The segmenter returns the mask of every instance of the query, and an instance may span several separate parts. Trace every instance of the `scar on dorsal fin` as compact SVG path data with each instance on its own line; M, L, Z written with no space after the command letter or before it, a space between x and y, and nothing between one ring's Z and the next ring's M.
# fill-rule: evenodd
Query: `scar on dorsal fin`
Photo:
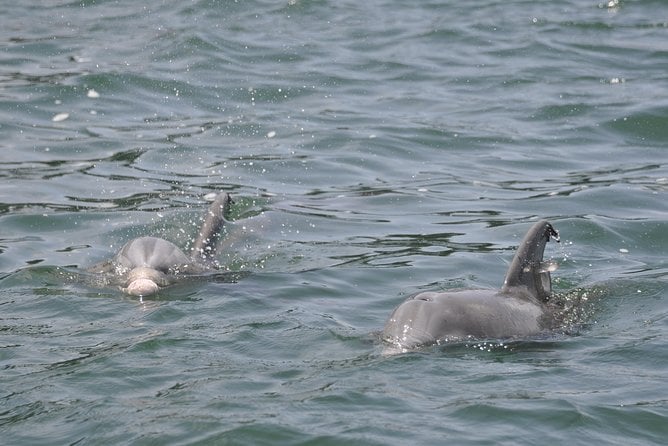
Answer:
M196 259L210 260L215 256L217 243L222 229L225 223L225 215L229 210L230 205L234 203L229 194L221 191L217 196L206 212L203 223L200 229L191 251L191 256Z
M501 292L508 292L517 287L525 287L532 296L542 301L547 301L551 293L551 284L550 271L556 270L554 262L543 262L545 245L551 238L559 242L559 234L547 220L541 220L533 225L527 233L520 244L505 277Z

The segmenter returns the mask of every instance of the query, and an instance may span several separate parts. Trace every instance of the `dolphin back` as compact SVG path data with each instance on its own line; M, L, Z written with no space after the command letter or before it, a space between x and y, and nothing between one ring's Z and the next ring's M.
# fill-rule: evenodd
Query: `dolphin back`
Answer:
M506 275L501 292L508 293L520 288L525 288L531 296L541 301L547 301L551 293L551 280L550 273L543 260L545 245L552 238L559 243L559 234L547 220L541 220L533 225L527 233L519 246Z

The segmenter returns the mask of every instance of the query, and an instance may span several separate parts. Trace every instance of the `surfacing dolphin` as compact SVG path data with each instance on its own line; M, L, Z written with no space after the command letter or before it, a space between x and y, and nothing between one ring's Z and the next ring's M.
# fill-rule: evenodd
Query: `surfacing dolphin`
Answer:
M225 221L224 217L233 202L229 194L223 192L218 194L213 202L209 207L200 230L191 250L190 255L186 255L182 250L172 243L161 238L153 237L140 237L127 242L111 260L92 266L89 271L97 273L105 273L113 275L124 293L136 296L147 296L155 294L161 289L177 281L180 275L198 274L213 269L215 262L216 249L219 236Z
M505 277L504 283L500 290L457 290L442 292L422 292L408 298L393 311L385 325L382 335L384 340L398 350L403 351L421 346L468 339L500 339L536 335L550 328L552 321L552 312L548 305L551 292L550 264L543 263L544 247L551 238L559 242L558 232L544 219L533 225L520 244Z

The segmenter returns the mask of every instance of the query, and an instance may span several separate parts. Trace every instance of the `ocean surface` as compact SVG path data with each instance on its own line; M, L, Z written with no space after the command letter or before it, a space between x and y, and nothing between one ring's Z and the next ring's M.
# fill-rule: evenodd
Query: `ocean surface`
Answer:
M324 0L230 1L0 1L0 442L9 445L339 445L406 445L665 444L668 428L668 2L655 0L473 1ZM569 324L535 338L472 340L388 355L379 333L392 310L411 293L465 287L499 287L521 237L540 218L548 219L561 234L561 244L548 243L546 257L560 266L552 275L556 296L574 307ZM163 237L186 249L193 240L209 197L222 189L235 198L224 237L220 271L180 283L149 299L130 298L85 270L110 257L127 241L142 234Z

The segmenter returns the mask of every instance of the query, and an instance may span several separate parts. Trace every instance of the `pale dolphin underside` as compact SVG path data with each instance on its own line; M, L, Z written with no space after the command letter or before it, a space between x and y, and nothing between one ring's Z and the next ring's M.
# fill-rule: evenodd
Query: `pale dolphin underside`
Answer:
M558 232L544 219L532 226L520 244L505 277L501 290L455 290L443 292L422 292L409 297L393 311L385 325L382 334L383 340L401 351L421 346L470 339L500 339L536 335L550 328L552 323L551 311L548 304L551 293L550 265L543 262L544 247L551 238L559 242Z
M229 194L220 192L209 207L189 255L172 243L159 237L140 237L127 242L112 259L93 266L88 270L97 273L104 273L112 275L120 285L123 292L137 296L148 296L156 293L161 289L177 281L180 277L206 272L214 267L218 239L225 222L225 215L233 202Z

